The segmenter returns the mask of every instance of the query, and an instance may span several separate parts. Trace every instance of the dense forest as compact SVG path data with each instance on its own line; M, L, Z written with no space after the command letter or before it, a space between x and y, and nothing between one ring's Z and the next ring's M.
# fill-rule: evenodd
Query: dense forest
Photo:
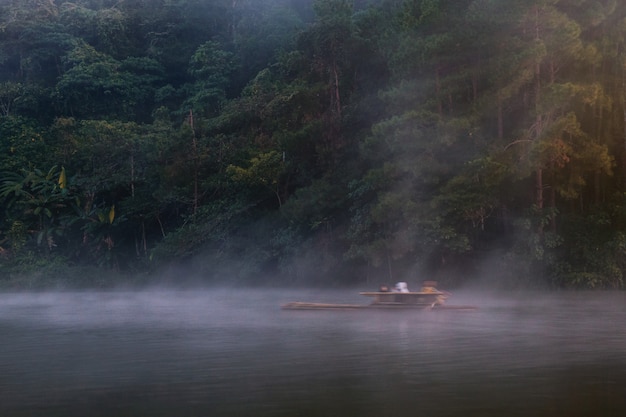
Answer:
M454 285L485 280L490 284L588 288L623 288L626 275L626 3L615 0L1 0L0 13L0 285L18 287L46 285L105 285L130 277L169 276L171 281L191 277L208 282L330 285L379 283L432 278Z

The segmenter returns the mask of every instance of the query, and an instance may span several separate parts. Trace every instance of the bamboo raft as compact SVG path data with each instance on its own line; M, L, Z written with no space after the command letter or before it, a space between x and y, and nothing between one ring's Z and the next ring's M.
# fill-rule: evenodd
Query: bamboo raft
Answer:
M372 304L340 304L309 302L290 302L280 307L285 310L352 310L375 309L406 310L406 309L437 310L462 310L469 311L478 309L474 306L456 305L446 305L445 302L449 294L436 289L436 282L432 281L426 281L420 291L414 292L410 292L404 282L396 284L396 290L390 292L385 286L378 291L368 292L362 292L359 294L373 299Z
M309 302L290 302L280 306L284 310L334 310L338 311L361 310L452 310L473 311L479 308L475 306L457 305L409 305L401 303L391 304L393 303L379 304L340 304Z
M281 308L287 310L354 310L361 309L370 307L366 305L348 304L331 304L325 303L303 302L289 302L289 303L282 305Z

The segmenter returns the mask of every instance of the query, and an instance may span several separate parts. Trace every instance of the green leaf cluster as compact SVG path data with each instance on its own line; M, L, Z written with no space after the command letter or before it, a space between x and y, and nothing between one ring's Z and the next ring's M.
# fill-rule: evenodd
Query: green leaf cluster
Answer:
M626 9L617 1L581 0L370 0L264 0L10 1L0 4L0 266L18 283L34 263L44 272L70 268L133 273L183 269L199 279L320 284L378 283L433 278L452 285L488 276L494 285L545 285L582 288L623 288L625 278L626 186Z

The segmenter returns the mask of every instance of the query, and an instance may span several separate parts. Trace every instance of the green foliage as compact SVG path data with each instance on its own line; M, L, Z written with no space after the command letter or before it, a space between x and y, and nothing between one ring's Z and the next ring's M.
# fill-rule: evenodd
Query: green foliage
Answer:
M223 49L219 42L213 41L209 41L199 46L191 58L189 66L189 73L193 76L196 81L187 87L190 98L183 104L183 109L192 109L194 113L209 116L213 116L219 114L219 110L226 97L226 92L230 83L230 79L237 66L235 59L234 54Z
M66 1L8 1L0 5L0 265L22 286L41 285L43 277L30 281L20 272L62 274L66 266L135 272L185 262L203 276L249 279L267 274L310 283L325 274L329 281L351 282L373 274L400 276L421 272L443 276L457 270L467 275L489 263L495 253L502 282L584 288L623 288L624 282L626 155L624 144L626 101L626 31L623 8L616 2L581 1L399 0L368 2L320 0L307 4L288 0Z
M158 264L166 261L188 259L199 252L207 245L219 245L228 240L238 226L234 219L246 214L248 207L239 202L226 200L203 206L194 214L186 216L184 224L174 232L170 233L153 251L151 258Z
M240 7L240 16L234 29L233 42L239 62L238 74L230 79L244 85L260 71L271 65L281 52L292 48L299 31L303 29L304 24L293 9L276 3L265 4L261 1L245 2Z
M282 202L280 194L281 186L281 178L285 170L284 163L282 155L275 151L271 151L251 158L248 168L231 165L227 168L227 173L231 174L233 178L236 182L253 186L260 185L272 191L276 196L278 205L281 206Z
M57 244L56 240L62 237L65 230L58 220L72 202L72 198L68 193L66 189L59 186L59 169L55 166L46 173L36 169L19 173L7 173L0 181L0 198L5 200L7 217L13 220L8 235L11 246L15 253L19 253L25 245L25 229L39 248L43 248L45 252L51 251Z
M49 148L44 137L44 129L33 120L18 116L5 116L0 119L0 135L3 139L0 142L0 171L16 172L22 169L30 168L34 166L40 167L47 163L48 152Z
M569 245L563 247L564 254L560 257L561 262L553 273L553 278L558 285L583 288L617 289L625 287L624 267L626 259L623 254L626 247L626 237L622 231L615 229L615 224L620 221L621 214L617 217L607 208L597 208L586 216L581 216L574 214L564 217L563 235Z
M153 90L155 83L161 80L163 70L157 61L147 58L128 58L120 62L88 45L81 42L76 45L67 55L65 59L66 70L56 86L56 98L67 114L88 118L112 115L119 119L124 120L143 115L139 107L150 103L154 94Z

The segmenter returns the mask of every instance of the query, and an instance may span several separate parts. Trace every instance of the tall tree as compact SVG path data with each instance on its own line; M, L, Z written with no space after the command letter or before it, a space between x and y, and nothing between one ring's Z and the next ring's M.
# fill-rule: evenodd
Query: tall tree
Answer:
M348 88L343 89L343 84L347 83L352 69L350 58L354 34L354 29L352 19L353 10L352 3L347 0L316 0L313 5L317 17L314 23L300 38L300 47L311 61L316 75L325 86L326 96L324 115L325 127L324 141L320 147L328 161L337 161L337 151L344 146L344 138L341 131L342 111L346 101Z

